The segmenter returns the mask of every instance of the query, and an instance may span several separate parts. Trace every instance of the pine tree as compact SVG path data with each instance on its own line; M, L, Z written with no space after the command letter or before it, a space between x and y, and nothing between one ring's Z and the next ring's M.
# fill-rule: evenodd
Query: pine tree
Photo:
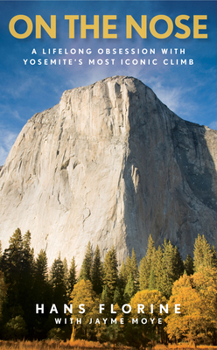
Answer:
M196 271L200 268L198 267L203 264L203 245L202 238L200 234L197 235L199 236L195 239L194 250L194 254L193 258L194 262L194 271L198 272Z
M0 271L0 321L2 318L2 306L6 296L7 288L6 283L5 285L4 275L2 271Z
M123 301L120 291L119 287L117 286L114 293L113 303L114 305L117 304L120 306L122 305L122 301Z
M131 273L134 284L134 288L136 292L139 288L139 276L138 265L136 257L135 251L136 250L132 249L132 254L131 259L128 254L126 261L126 264L122 263L121 269L119 274L120 284L120 292L122 289L123 293L130 275Z
M118 280L119 290L121 296L123 299L124 292L126 285L127 282L126 277L126 269L124 261L123 261L120 269L119 272Z
M193 260L191 256L188 254L185 261L184 262L184 268L186 272L187 275L192 275L194 272Z
M1 269L5 277L5 281L8 286L7 296L6 301L6 306L5 308L8 318L16 316L17 310L21 310L23 312L21 304L23 300L20 300L20 291L21 287L20 283L22 279L21 273L22 269L23 255L23 245L21 232L19 227L10 238L9 243L9 248L5 249L5 250L2 256L1 265Z
M154 263L152 267L154 271L155 275L155 285L156 289L160 291L161 280L162 276L162 262L163 254L161 246L160 245L155 253L155 256Z
M199 235L195 241L194 248L194 259L193 257L194 263L194 271L196 272L202 267L214 267L216 264L216 253L207 241L204 235L202 236Z
M103 287L102 296L101 294L102 303L105 304L109 303L110 299L109 300L108 289L107 285L104 285Z
M178 279L179 279L179 278L184 272L184 266L183 261L179 252L177 246L175 246L174 249L173 265L174 277L174 281Z
M50 283L52 287L52 292L53 296L52 301L56 304L58 309L62 309L62 305L66 302L66 288L64 276L64 268L63 263L60 257L60 256L56 259L55 259L53 263L51 268L50 279Z
M182 261L179 253L177 247L174 248L171 243L171 242L165 239L164 241L163 248L163 252L161 270L161 275L159 283L159 289L163 294L165 296L168 298L170 297L172 290L173 283L183 274L184 270Z
M136 255L134 249L132 249L131 263L131 272L134 284L134 291L137 292L139 288L139 278L138 263L136 257Z
M80 282L82 279L86 280L90 280L91 282L91 276L92 260L92 252L91 243L89 242L87 246L87 247L84 259L82 264L80 273L79 280Z
M117 284L118 280L117 261L116 255L116 251L114 247L112 247L107 253L105 257L104 266L104 273L103 282L104 286L107 286L107 290L108 298L112 303L113 297L114 299L114 294Z
M153 240L151 235L149 235L148 242L147 250L146 255L147 260L149 267L149 269L152 264L156 249L155 247L154 240Z
M148 288L147 273L146 274L147 264L147 260L145 256L141 259L139 269L139 285L140 291L144 290Z
M162 295L166 296L168 299L171 294L172 288L173 283L175 279L174 274L174 249L171 243L171 241L167 241L165 238L163 246L162 269L162 273L160 287L160 291L164 294Z
M130 274L125 288L124 295L124 299L125 303L129 303L131 299L135 293L135 287L133 278L131 272Z
M212 255L212 267L217 268L217 254L216 250L214 246L211 247Z
M140 263L139 274L139 284L140 290L143 290L148 289L149 285L149 281L151 272L152 266L154 262L156 250L154 244L154 242L151 235L150 234L148 241L148 245L146 255L141 261Z
M47 291L48 285L48 271L47 258L45 250L42 249L38 255L35 262L34 282L34 289L36 292L37 298L39 303L43 303L44 301L44 297Z
M7 294L3 310L5 322L8 322L10 318L12 318L18 315L24 315L24 320L28 325L30 335L32 331L33 323L31 308L33 304L33 264L34 260L33 251L30 247L31 241L31 235L28 230L23 239L22 237L21 231L18 227L10 238L9 243L9 248L4 251L1 261L1 269L3 272L5 277L5 281L8 286Z
M25 295L25 301L21 302L22 308L24 312L24 320L28 326L29 330L29 332L32 332L33 324L34 324L34 320L32 317L32 311L31 309L33 304L34 298L33 294L34 294L33 288L34 280L34 251L31 247L31 235L30 231L27 231L23 237L22 252L23 260L21 264L20 289L19 287L20 297L21 301L23 298L23 295Z
M64 282L66 293L66 298L68 302L70 298L69 282L69 274L68 263L66 258L64 258L62 262L63 262L64 278Z
M91 279L93 287L93 290L98 294L102 293L103 278L102 265L100 255L100 251L98 245L97 246L95 252L92 266L91 271Z
M32 260L32 258L34 255L34 250L35 249L31 248L31 234L29 230L28 230L23 237L23 248L24 252L28 255L29 259Z
M40 339L45 338L49 329L48 330L47 318L43 316L48 314L50 309L50 302L52 299L52 290L50 285L48 282L48 267L47 258L45 250L41 250L36 258L34 272L34 283L33 287L34 297L34 304L44 304L44 314L39 314L35 315L34 320L35 324L34 325L34 337Z
M131 260L129 255L128 255L126 260L125 269L125 278L127 284L127 281L131 272Z
M30 292L29 288L32 287L33 282L34 264L34 251L31 247L31 235L30 231L27 231L25 235L23 237L22 253L23 259L21 266L22 266L23 286L23 291Z
M67 260L65 257L63 260L64 275L65 284L67 287L68 283L69 273Z
M0 240L0 264L1 266L2 253L2 244Z
M156 289L155 274L154 270L152 267L149 279L149 284L148 289L150 290L154 290Z
M76 267L77 267L75 262L75 258L73 256L71 263L70 269L69 269L68 286L69 296L70 296L74 288L74 286L77 282L76 271Z

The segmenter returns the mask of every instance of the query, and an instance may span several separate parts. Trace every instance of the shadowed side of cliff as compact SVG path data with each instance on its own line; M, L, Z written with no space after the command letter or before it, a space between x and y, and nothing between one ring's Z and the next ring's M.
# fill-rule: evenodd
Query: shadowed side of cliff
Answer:
M157 244L161 244L165 238L170 239L173 244L177 245L184 258L188 253L192 255L192 248L197 234L204 234L209 242L216 246L217 242L216 232L217 216L217 179L215 159L217 147L217 132L206 127L185 121L178 117L163 104L150 89L135 80L135 92L129 92L129 121L130 125L129 140L129 155L126 162L124 177L126 185L125 204L125 216L127 236L126 241L130 251L134 247L139 259L144 255L150 233Z

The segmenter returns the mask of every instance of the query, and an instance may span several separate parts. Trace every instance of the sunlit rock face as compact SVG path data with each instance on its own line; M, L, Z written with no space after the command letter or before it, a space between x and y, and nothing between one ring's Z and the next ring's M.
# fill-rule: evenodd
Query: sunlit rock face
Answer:
M75 255L77 266L81 265L87 243L90 241L94 249L98 243L103 257L111 246L116 246L119 263L126 258L127 254L134 248L139 261L146 252L148 237L150 233L157 244L163 243L164 238L171 239L172 243L177 245L183 256L192 252L194 241L198 233L204 234L209 242L217 246L217 177L216 173L217 155L217 132L205 127L182 120L166 107L156 96L152 90L135 78L115 76L86 87L81 87L64 92L59 104L50 109L35 115L29 120L20 133L0 174L0 237L4 249L8 244L8 240L18 226L23 234L29 229L32 234L32 244L36 254L42 249L46 249L50 266L61 251L61 258L67 257L68 261Z

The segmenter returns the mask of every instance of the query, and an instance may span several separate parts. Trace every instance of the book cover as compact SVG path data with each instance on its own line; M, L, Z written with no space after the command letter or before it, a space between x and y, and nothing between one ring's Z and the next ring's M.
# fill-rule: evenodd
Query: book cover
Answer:
M216 59L217 55L216 34L217 1L0 1L1 30L0 65L1 87L0 162L0 235L2 249L0 265L1 291L0 301L1 325L0 337L5 341L23 339L32 340L55 339L60 346L101 347L107 345L145 347L161 343L216 344L217 240L216 230L217 202Z

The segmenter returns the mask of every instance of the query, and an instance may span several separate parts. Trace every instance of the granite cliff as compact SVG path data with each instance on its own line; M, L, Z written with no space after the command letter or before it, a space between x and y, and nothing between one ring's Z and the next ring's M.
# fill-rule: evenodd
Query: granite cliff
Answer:
M59 104L50 109L33 116L22 129L0 173L0 237L4 249L8 244L9 238L18 226L24 234L29 228L32 234L32 244L37 254L41 248L46 248L50 265L59 252L69 260L75 255L77 264L81 264L86 244L91 241L94 249L98 243L103 256L113 244L117 249L118 258L120 262L134 247L139 261L145 253L150 232L157 244L162 243L164 238L169 238L180 250L183 256L192 251L195 238L199 233L204 234L209 242L217 247L217 176L216 172L217 160L217 131L182 120L165 106L156 96L153 91L138 80L131 77L114 76L85 87L81 87L64 92Z

